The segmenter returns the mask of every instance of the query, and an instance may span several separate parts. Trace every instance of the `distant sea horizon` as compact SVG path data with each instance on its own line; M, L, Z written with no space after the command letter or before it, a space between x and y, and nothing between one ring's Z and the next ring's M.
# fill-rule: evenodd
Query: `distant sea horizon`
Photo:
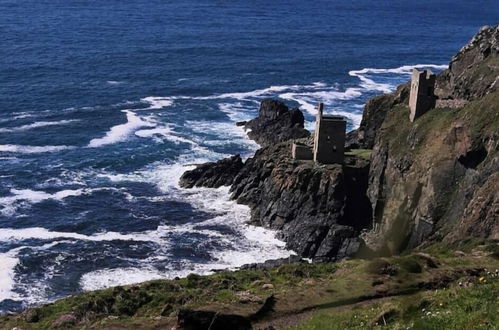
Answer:
M230 200L229 187L184 189L178 186L179 176L195 164L239 154L247 159L258 147L235 122L256 117L261 99L275 98L304 111L307 128L312 129L316 103L325 103L325 112L345 116L350 130L359 126L365 101L376 95L393 91L398 85L408 80L412 68L427 68L437 72L446 68L452 56L484 25L498 23L499 3L491 1L420 1L413 3L394 1L365 2L343 1L200 1L126 1L0 0L0 255L0 314L86 291L156 279L199 274L292 255L273 230L247 225L251 210Z

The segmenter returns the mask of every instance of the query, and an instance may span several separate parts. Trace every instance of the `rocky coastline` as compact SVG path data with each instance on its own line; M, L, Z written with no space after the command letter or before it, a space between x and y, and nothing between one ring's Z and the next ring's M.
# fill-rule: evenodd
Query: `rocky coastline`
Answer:
M16 314L0 316L0 329L271 329L296 327L303 329L334 327L339 329L379 328L457 329L494 328L498 323L497 304L499 284L499 26L483 28L452 60L448 69L437 75L437 106L413 122L409 122L409 84L403 84L393 93L377 96L366 103L362 121L358 129L347 134L345 164L322 165L309 161L298 161L291 157L292 141L311 145L310 133L303 128L303 113L275 100L263 100L258 118L242 124L249 131L248 135L263 147L244 163L238 155L198 166L181 177L180 185L186 188L231 186L232 199L251 207L251 223L278 230L280 237L299 255L288 258L243 266L239 271L222 271L206 276L192 274L184 278L158 280L75 295ZM310 263L302 257L318 261L335 261ZM361 258L345 258L354 254Z
M344 165L322 165L307 161L294 160L291 156L291 145L293 141L311 145L310 133L304 129L304 119L300 109L291 109L277 100L266 99L261 102L258 118L240 124L248 131L248 136L262 147L243 164L238 155L213 163L207 163L185 173L180 180L181 187L231 185L232 199L251 207L251 224L278 230L280 238L301 257L319 261L336 261L355 254L390 255L427 243L442 240L450 242L468 237L499 238L499 181L497 177L499 170L498 105L499 65L499 26L482 28L474 38L453 57L447 69L437 75L437 107L412 124L408 119L409 83L400 85L395 92L374 97L366 103L360 128L347 133L346 147L348 151Z

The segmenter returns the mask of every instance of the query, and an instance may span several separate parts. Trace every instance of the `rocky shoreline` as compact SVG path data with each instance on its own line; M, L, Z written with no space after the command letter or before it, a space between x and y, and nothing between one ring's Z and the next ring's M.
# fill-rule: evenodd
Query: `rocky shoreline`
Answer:
M291 142L297 140L305 144L311 144L310 133L303 128L305 118L299 109L289 110L286 105L276 100L267 99L262 101L258 117L246 123L245 128L249 131L248 136L263 147L243 164L238 155L215 162L200 165L194 170L185 172L180 179L180 186L188 188L194 186L217 187L219 183L231 184L231 198L242 204L251 206L251 224L278 230L280 239L286 242L288 248L298 253L300 257L313 259L315 261L332 261L341 259L353 254L359 249L361 243L358 238L360 231L369 225L370 219L369 201L366 196L369 160L350 155L344 165L322 165L309 161L301 161L291 158Z
M499 182L498 137L496 104L499 81L499 26L482 28L476 36L452 58L448 69L437 75L437 107L413 123L408 120L408 103L410 87L408 83L400 85L395 92L374 97L366 103L360 128L348 133L346 142L347 154L343 165L322 165L307 161L294 160L291 156L291 145L293 141L311 145L310 133L304 129L304 117L299 109L290 109L280 101L268 99L262 101L257 118L238 125L244 125L249 137L262 146L254 155L243 163L238 155L213 163L207 163L185 173L180 180L181 187L201 186L206 187L231 186L232 199L251 207L251 224L278 230L281 239L301 257L319 261L336 261L355 254L389 255L426 243L443 239L450 242L469 236L499 239Z

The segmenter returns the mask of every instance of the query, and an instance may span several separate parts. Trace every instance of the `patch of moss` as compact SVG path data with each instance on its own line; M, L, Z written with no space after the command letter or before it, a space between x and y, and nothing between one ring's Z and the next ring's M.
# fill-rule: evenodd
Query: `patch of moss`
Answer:
M366 266L366 271L371 274L378 275L396 275L398 272L398 267L384 258L378 258L368 262Z
M421 265L418 261L416 257L412 255L408 255L410 256L399 257L401 258L396 258L394 263L400 268L409 273L422 273L423 269Z
M372 153L372 149L352 149L352 150L345 153L345 155L349 156L353 156L362 158L367 160L371 160L370 159Z

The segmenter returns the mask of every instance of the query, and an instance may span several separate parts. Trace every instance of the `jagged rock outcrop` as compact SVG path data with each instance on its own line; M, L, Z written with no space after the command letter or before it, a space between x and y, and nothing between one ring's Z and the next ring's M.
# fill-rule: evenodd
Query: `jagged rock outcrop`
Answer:
M235 177L243 167L243 163L241 158L239 155L235 155L228 158L223 159L216 162L211 162L198 165L195 169L184 172L180 179L179 185L184 188L201 187L216 188L231 185Z
M215 163L207 163L184 173L180 180L180 186L188 188L195 186L214 187L231 184L232 198L251 207L251 220L254 224L278 230L280 237L287 243L287 247L297 252L300 256L322 261L339 260L356 252L361 244L358 238L360 231L371 224L370 202L366 194L369 162L360 158L347 157L345 165L318 165L310 161L296 161L291 156L291 139L295 139L304 144L311 145L310 133L303 128L304 116L299 109L289 110L283 103L268 99L261 103L258 118L248 122L245 127L251 129L248 135L264 146L243 164L238 155Z
M289 109L284 103L271 99L264 99L261 103L258 117L245 123L245 127L248 131L248 136L262 146L266 146L275 144L292 139L302 138L310 136L310 132L304 128L304 117L302 112L298 109Z
M457 109L439 108L431 110L412 124L407 118L409 108L404 104L394 104L386 113L383 121L377 132L372 154L368 193L372 204L375 230L364 236L367 247L382 253L396 253L406 248L417 246L429 240L443 240L449 242L473 236L499 238L499 209L497 191L498 186L497 175L499 168L499 91L489 83L497 80L497 71L489 65L499 60L497 49L497 27L484 29L454 57L449 70L439 74L440 87L444 80L452 96L464 98L468 103ZM480 78L475 76L480 71ZM487 36L494 40L486 40Z
M285 142L258 150L253 158L248 159L244 167L235 179L231 189L234 198L240 203L248 205L252 208L251 219L254 224L278 230L280 238L287 242L287 246L297 252L300 256L313 258L317 260L339 260L357 251L359 244L357 237L361 229L370 224L370 205L366 195L367 185L362 183L367 182L368 162L360 159L350 160L353 165L318 165L309 161L297 161L291 158L291 142Z
M449 65L449 69L444 71L437 79L436 93L440 98L463 99L469 100L481 97L497 89L499 85L499 25L492 27L485 26L474 36L472 40L459 51L452 59Z
M386 116L388 111L398 104L407 104L408 102L410 89L410 83L400 85L394 93L384 94L374 97L368 100L364 108L362 120L358 129L347 134L347 147L354 148L372 149L374 145L377 131L379 130Z

